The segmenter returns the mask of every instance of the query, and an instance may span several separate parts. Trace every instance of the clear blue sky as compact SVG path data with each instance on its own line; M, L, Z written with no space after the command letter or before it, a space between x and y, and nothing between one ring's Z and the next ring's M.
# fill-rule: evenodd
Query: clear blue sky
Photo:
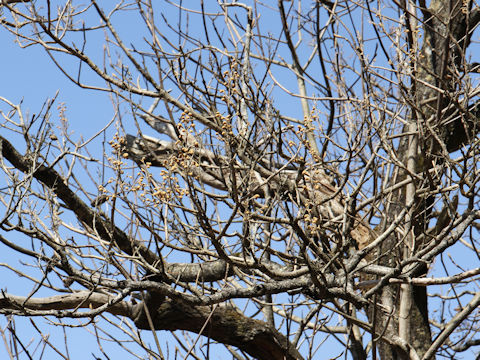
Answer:
M57 105L62 102L66 103L67 113L71 129L87 138L97 132L101 126L109 122L113 115L113 108L108 94L82 89L68 80L55 66L42 48L37 46L22 49L15 43L12 35L1 29L0 34L0 46L2 55L0 57L0 96L4 97L14 103L18 103L23 99L23 109L31 114L38 112L45 100L53 97L59 91ZM101 358L95 343L87 343L84 330L78 329L71 329L69 339L71 354L71 359L79 359L92 358L91 351ZM0 288L18 295L27 295L30 289L22 288L11 273L0 268ZM467 259L456 251L461 251L462 247L454 247L446 252L462 260L462 264L469 265L477 263L475 258ZM2 245L0 253L0 263L13 263L18 261L15 254L4 250ZM27 318L20 322L23 339L28 338L29 333L33 337L35 333ZM63 335L59 329L58 333L51 333L51 337L56 337L61 345ZM7 359L4 348L0 344L0 359ZM167 341L164 333L159 333L160 341ZM4 318L0 316L0 326L5 326ZM47 359L56 359L61 357L52 355ZM114 359L116 354L112 351L109 355ZM460 270L452 268L452 273L456 273ZM44 320L37 318L39 324ZM97 156L101 156L101 148ZM0 186L2 186L2 179L0 179ZM92 342L94 337L89 337Z
M0 33L0 46L2 54L0 58L0 96L18 105L23 100L23 110L31 116L39 112L44 102L59 93L56 104L65 103L70 124L70 129L75 131L77 139L81 134L86 138L92 136L105 124L109 122L113 115L113 109L111 101L106 93L83 90L66 78L55 66L41 47L20 48L14 41L14 37L1 28ZM89 336L84 329L72 329L67 329L71 359L93 359L91 352L104 359L97 349L93 335ZM16 276L0 266L0 288L16 295L28 295L32 288L25 288ZM28 319L16 317L17 330L23 341L39 337ZM54 327L42 326L45 331L50 334L50 340L61 349L64 342L62 330L54 331ZM14 266L19 260L18 255L1 246L0 257L0 263L8 263ZM48 349L43 359L60 359L60 356ZM0 359L8 359L3 342L0 343ZM42 345L33 354L33 359L39 359L42 351ZM4 328L6 324L5 316L0 316L0 327ZM0 128L0 133L11 140L11 132L7 133ZM41 318L34 318L37 324L48 324ZM111 359L115 358L118 353L110 351ZM23 144L19 142L15 144L19 149L23 149ZM101 158L101 147L96 155ZM0 178L0 186L4 185ZM28 349L33 352L34 347ZM7 108L2 105L1 109Z

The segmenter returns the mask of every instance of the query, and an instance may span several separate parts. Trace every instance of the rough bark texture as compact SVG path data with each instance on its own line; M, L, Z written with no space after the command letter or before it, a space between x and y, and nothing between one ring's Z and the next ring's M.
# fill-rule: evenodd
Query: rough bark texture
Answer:
M416 173L427 181L427 174L432 167L441 163L444 152L455 151L477 132L476 115L466 116L455 97L459 74L465 63L464 55L471 36L470 20L461 8L472 4L458 1L433 0L426 9L425 2L418 2L422 5L424 38L420 54L414 65L411 93L414 104L410 113L411 121L415 123L426 124L424 130L427 136L420 138L419 145L415 155ZM410 314L410 342L421 359L432 343L432 337L428 317L428 301L426 287L413 286ZM394 334L398 332L398 310L401 305L399 286L384 290L380 300L384 306L392 307L395 314L392 318L386 314L377 314L377 326ZM433 197L418 200L414 210L413 224L415 237L424 234L428 227ZM392 237L383 244L380 252L386 255L378 262L383 265L393 266L403 256L398 246L400 238ZM404 191L400 191L394 198L387 217L387 223L395 218L407 203ZM381 343L379 348L382 359L409 358L408 354L402 353L385 343ZM401 156L406 167L408 160L408 143L402 142L396 152ZM392 179L394 183L403 180L410 175L401 172L397 179ZM426 273L428 267L424 266L418 276ZM418 250L426 244L416 244ZM476 107L472 107L472 113L476 113ZM370 320L374 312L370 311Z
M472 285L455 299L436 296L444 308L453 309L452 302L469 305L449 317L450 325L430 329L427 288L439 278L425 278L431 263L470 229L468 248L475 254L479 200L478 140L479 86L464 90L475 80L466 50L480 18L480 8L468 0L397 1L384 3L337 1L278 1L276 6L260 1L200 2L196 4L166 2L160 7L141 1L103 11L100 2L68 2L54 17L50 2L2 0L0 22L26 47L38 45L46 49L66 76L83 88L107 91L115 101L118 131L96 161L85 148L111 130L111 124L87 141L77 139L69 132L64 107L52 115L52 102L46 103L46 110L28 120L21 108L1 98L0 170L9 184L0 186L0 207L6 214L0 221L0 243L35 262L36 278L10 264L4 265L32 287L31 297L11 296L5 291L0 297L0 312L4 314L94 319L103 312L126 317L142 330L188 331L237 348L255 359L290 359L311 358L331 356L315 350L316 345L339 334L342 357L348 350L354 360L378 356L385 360L433 358L462 320L479 321L472 312L480 301L480 295L464 300L477 289ZM116 30L116 15L135 10L143 28L141 46L124 44L122 23ZM479 268L441 281L446 287L479 275ZM277 17L277 29L265 30L262 8ZM104 65L94 62L99 58L91 39L105 41ZM64 55L80 63L74 76L63 62ZM101 82L82 83L85 67ZM47 289L58 296L38 298L38 291ZM22 140L28 149L23 155L13 138ZM451 152L461 149L464 159L450 159ZM298 108L293 111L283 101L282 94ZM9 232L29 241L6 239ZM470 338L467 325L457 332ZM357 21L357 16L367 14L371 21ZM178 11L178 21L169 19L171 11ZM9 142L2 131L14 133ZM374 355L366 350L372 339ZM201 352L203 344L188 349ZM247 303L241 313L235 305ZM459 199L462 208L463 214L457 214ZM332 318L339 319L331 332ZM157 138L145 134L155 130ZM72 214L79 222L71 225Z
M136 305L135 310L126 305L116 305L106 310L112 313L130 317L134 320L138 328L152 330L145 312L146 310L153 319L154 328L158 330L186 330L207 336L219 342L236 346L257 359L303 359L298 351L288 343L288 339L264 322L250 318L233 308L221 306L195 306L176 300L167 299L163 296L153 293L146 296L147 300ZM30 174L39 181L52 189L78 217L90 227L95 229L107 241L114 241L125 253L133 254L137 251L153 264L159 264L159 258L134 240L128 238L124 232L113 226L113 231L109 230L108 222L90 209L82 200L75 195L63 181L62 177L52 169L38 164L17 152L10 142L0 136L0 148L2 156L24 173ZM31 300L10 296L0 297L0 311L15 309L20 314L31 314L30 310L40 310L82 308L96 308L109 300L108 296L101 294L93 296L88 292L75 295L67 295L46 300ZM162 264L161 268L169 275L169 279L179 281L215 281L228 275L230 269L223 260L204 264ZM155 276L157 281L161 281L162 277Z
M178 301L166 300L157 307L150 306L150 313L155 330L185 330L204 335L218 342L236 346L257 359L269 359L280 360L285 359L294 360L303 359L299 352L290 346L286 337L270 327L267 323L247 317L234 307L221 305L209 307L203 306L193 307ZM134 323L140 329L151 329L143 311Z

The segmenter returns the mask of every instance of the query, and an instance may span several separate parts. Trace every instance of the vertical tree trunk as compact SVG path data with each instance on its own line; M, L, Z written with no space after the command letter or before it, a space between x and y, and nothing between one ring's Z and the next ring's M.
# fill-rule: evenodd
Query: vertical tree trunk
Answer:
M414 253L424 245L415 241L418 236L426 233L431 215L434 198L428 197L420 199L414 198L415 189L440 179L441 173L436 180L426 173L435 165L441 164L444 152L454 150L451 144L465 137L463 122L446 122L455 111L453 98L458 76L461 71L466 47L469 41L468 10L471 4L454 0L432 0L427 10L424 0L419 2L423 21L421 31L422 39L418 38L419 32L412 31L407 34L410 50L410 61L411 79L408 92L404 94L407 103L411 104L408 116L409 124L405 126L405 131L410 134L414 133L400 142L397 152L404 164L404 169L399 169L396 175L391 182L395 184L409 177L415 176L411 184L413 188L409 191L408 186L395 194L387 205L385 222L389 223L410 203L412 207L403 230L410 229L410 235L401 236L393 235L385 241L380 252L379 264L395 267L406 252ZM421 359L432 343L432 338L428 318L427 288L418 286L406 287L392 286L383 289L378 301L383 307L376 309L376 323L377 333L385 332L385 336L398 335L414 347L415 352ZM381 341L378 347L381 359L401 359L410 357L401 350ZM408 6L404 1L404 9L407 28L415 30L416 17L412 16ZM417 271L416 276L426 273L428 269L426 265ZM419 141L412 149L412 137L418 137ZM369 311L370 320L374 320L372 307ZM407 324L408 329L402 329L402 320Z

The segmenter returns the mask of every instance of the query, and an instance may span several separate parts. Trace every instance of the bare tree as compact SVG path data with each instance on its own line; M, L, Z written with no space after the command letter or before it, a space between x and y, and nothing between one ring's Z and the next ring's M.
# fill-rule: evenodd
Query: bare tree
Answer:
M103 352L104 335L138 358L210 358L212 349L223 345L234 359L306 359L326 357L404 359L460 358L464 352L478 349L479 259L479 142L477 138L479 85L475 30L480 20L480 7L473 1L294 1L133 1L101 2L3 1L0 21L22 47L41 46L63 74L80 87L109 94L115 105L116 118L99 125L97 134L89 140L71 134L63 106L52 99L31 118L21 106L2 98L1 165L7 184L1 188L2 216L0 242L23 259L2 265L20 277L29 295L1 292L0 305L7 327L1 332L13 359L29 353L32 346L14 327L17 317L44 317L57 326L69 327L73 318L89 323ZM39 329L40 342L68 359L68 347L62 350ZM170 341L160 341L155 330L171 331ZM153 335L150 345L144 339L145 333Z

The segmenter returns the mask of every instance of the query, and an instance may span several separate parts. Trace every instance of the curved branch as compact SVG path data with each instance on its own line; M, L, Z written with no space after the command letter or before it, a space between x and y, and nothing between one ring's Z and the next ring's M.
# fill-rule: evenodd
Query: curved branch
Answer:
M247 317L231 306L193 306L177 301L168 299L157 308L155 313L151 314L155 330L185 330L206 336L218 342L233 345L257 359L274 360L280 360L287 359L292 360L303 359L298 350L290 345L287 338L272 328L265 322ZM151 330L145 316L141 316L134 322L139 329Z
M58 317L61 315L60 311L65 310L90 309L96 309L103 306L114 300L115 296L111 294L97 293L89 291L79 291L79 292L42 298L32 298L7 294L2 292L0 295L0 313L10 313L13 311L17 311L21 313L27 312L29 316L33 316L35 311L38 315L53 315ZM125 301L119 301L108 306L106 310L109 314L125 316L133 318L134 314L134 308L132 304ZM87 317L93 315L88 312L80 314L80 317ZM78 317L71 313L66 317Z
M193 306L177 300L167 299L160 304L151 303L148 310L152 318L154 329L171 331L183 330L206 336L216 341L235 346L258 359L282 359L298 360L303 359L299 352L289 343L287 338L272 328L265 322L247 317L232 307L226 306ZM0 294L0 313L9 313L16 312L20 314L69 317L88 317L94 315L96 309L104 306L115 299L113 295L80 291L80 292L43 298L30 298L6 294ZM123 316L131 319L139 329L152 330L147 320L144 303L135 304L125 301L121 301L106 307L105 312L115 315ZM80 313L74 312L79 309L90 309L90 311ZM63 310L73 311L65 314Z
M131 239L122 231L117 227L101 217L97 212L95 212L69 188L65 181L53 168L38 164L27 155L21 155L9 141L0 136L0 153L17 169L26 174L31 176L49 188L64 202L67 207L74 212L78 219L96 232L103 240L117 244L121 250L130 255L140 256L151 265L156 265L159 261L159 257L148 249L142 244Z
M278 165L278 168L268 172L269 176L265 176L259 172L256 180L250 179L249 188L251 195L257 194L261 197L269 196L265 192L267 183L271 193L281 194L283 198L288 198L287 194L291 194L293 198L301 197L301 201L305 204L313 200L322 219L331 220L337 216L343 216L345 211L342 190L332 185L332 179L320 168L316 168L309 172L308 178L299 175L299 170L291 170L286 165L282 166ZM145 136L137 137L128 134L125 138L123 151L127 154L130 159L140 164L148 162L153 166L164 167L170 157L180 155L181 149L172 142ZM232 188L231 164L229 160L220 156L211 154L208 150L195 148L193 157L196 165L189 167L187 172L191 173L201 183L223 191L227 191ZM355 225L350 234L357 243L359 248L365 247L371 240L371 229L359 218L355 220ZM244 179L241 164L233 164L237 170L235 175L237 184L243 183ZM184 176L183 171L187 169L180 169L180 173Z

